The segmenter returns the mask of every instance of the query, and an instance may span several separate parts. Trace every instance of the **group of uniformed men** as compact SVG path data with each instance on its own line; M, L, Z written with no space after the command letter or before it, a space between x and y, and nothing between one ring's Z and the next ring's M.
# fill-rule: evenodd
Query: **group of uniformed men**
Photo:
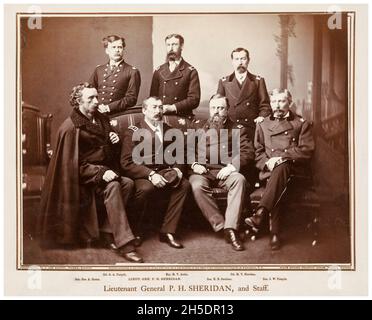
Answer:
M255 163L261 180L267 185L256 213L245 219L245 225L256 232L261 226L263 219L271 212L276 212L272 219L270 246L274 251L280 247L278 219L276 208L286 189L289 176L303 171L314 150L314 143L309 123L289 109L293 99L287 89L274 90L269 97L264 78L248 73L249 51L240 47L232 51L231 59L234 70L232 74L219 80L217 92L209 101L209 117L206 121L194 120L191 126L206 133L211 129L216 130L218 139L205 139L205 143L195 150L205 152L206 158L188 163L167 164L155 162L158 145L164 151L169 143L163 138L171 128L163 120L163 115L174 114L191 118L200 101L200 84L197 70L182 58L184 39L180 34L170 34L165 39L167 55L166 62L154 71L149 97L142 102L143 120L131 126L121 138L110 125L109 117L136 105L141 82L140 71L123 60L125 42L124 38L113 35L104 38L104 47L109 58L109 63L96 67L88 83L83 83L73 88L70 101L73 111L59 129L57 143L49 168L42 195L39 229L42 243L70 244L83 241L87 243L98 238L107 246L129 261L138 263L144 260L136 249L142 244L143 228L143 217L150 211L151 200L159 194L168 200L158 240L180 250L183 246L176 236L176 230L190 187L197 204L215 232L221 233L234 250L244 250L243 244L237 233L243 211L247 202L247 192L254 181ZM140 129L146 129L153 148L149 155L149 161L138 163L134 158L134 151L140 142L134 138ZM228 195L226 212L222 214L211 191L215 186L225 189ZM210 152L215 147L228 148L229 162L219 157L217 161L211 161ZM237 140L239 152L234 158L232 150ZM96 199L102 199L105 210L99 210L100 202ZM228 134L222 137L220 129L226 129ZM127 210L135 217L128 220ZM233 139L234 133L238 132L238 139Z

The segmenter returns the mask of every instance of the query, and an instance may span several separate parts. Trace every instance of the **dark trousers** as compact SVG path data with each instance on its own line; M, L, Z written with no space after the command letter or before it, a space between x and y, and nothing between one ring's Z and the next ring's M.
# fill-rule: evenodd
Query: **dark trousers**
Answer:
M279 231L279 208L278 206L281 199L285 193L287 189L287 185L291 174L295 173L296 169L291 163L284 163L274 168L269 179L267 181L265 191L260 201L259 207L264 207L271 213L270 228L271 233L277 234Z
M107 214L107 218L104 222L100 229L101 232L112 233L115 243L118 248L128 244L128 243L134 239L133 233L129 224L125 207L129 198L132 193L134 184L132 180L126 177L121 177L119 181L111 181L102 189L96 192L98 195L103 198L103 199Z
M138 232L143 232L144 226L140 226L144 221L144 216L151 213L151 206L150 199L156 201L159 199L166 199L168 202L167 208L165 212L160 232L163 233L175 233L183 208L185 201L190 189L190 183L183 177L180 183L176 188L167 187L161 188L155 187L149 180L143 179L138 179L134 181L135 188L134 201L134 206L136 210L137 221L136 222Z

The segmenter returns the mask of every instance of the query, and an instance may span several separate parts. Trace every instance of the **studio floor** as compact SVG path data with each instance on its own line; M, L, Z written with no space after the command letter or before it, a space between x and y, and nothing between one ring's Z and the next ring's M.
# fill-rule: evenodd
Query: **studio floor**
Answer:
M351 263L351 241L349 229L348 216L344 209L328 204L322 204L320 211L320 228L319 236L316 246L312 245L313 238L311 232L306 227L308 222L297 214L288 214L283 218L281 235L282 243L281 249L277 251L272 251L269 246L269 234L263 234L254 241L248 238L244 241L245 251L237 252L232 249L230 245L226 243L222 237L215 234L202 217L196 217L191 224L184 219L180 222L178 235L185 248L181 249L174 249L159 241L156 230L149 232L142 245L136 250L143 256L145 263L158 264L206 265L213 264L265 265L278 264L332 264ZM23 265L36 265L50 264L61 266L69 264L90 265L133 265L112 251L103 248L53 249L41 249L38 242L32 234L28 232L29 228L25 225L23 244ZM31 223L25 219L25 224Z

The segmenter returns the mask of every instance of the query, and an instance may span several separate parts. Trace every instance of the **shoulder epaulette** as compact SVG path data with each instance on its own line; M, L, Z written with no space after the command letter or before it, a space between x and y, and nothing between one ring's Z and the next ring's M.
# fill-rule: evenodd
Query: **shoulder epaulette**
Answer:
M134 66L132 66L132 69L138 69Z
M138 127L133 125L132 125L127 128L135 132L136 131L138 130Z
M257 75L256 78L257 80L261 80L261 77Z
M191 71L195 69L193 66L190 66L188 67Z
M160 69L161 65L157 67L156 67L154 71L158 71Z
M227 77L222 77L221 79L222 81L226 81L227 79Z

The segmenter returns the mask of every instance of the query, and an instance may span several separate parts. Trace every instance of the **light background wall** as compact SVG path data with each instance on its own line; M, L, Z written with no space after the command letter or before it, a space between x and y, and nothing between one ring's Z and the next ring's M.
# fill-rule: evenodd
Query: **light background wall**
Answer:
M273 14L255 14L165 15L152 16L94 17L53 17L43 18L41 30L27 28L27 21L22 21L21 48L22 98L25 102L39 107L43 113L53 113L52 134L52 146L58 127L71 111L68 101L71 88L79 82L88 80L96 65L105 63L107 58L100 40L108 34L124 35L127 45L124 60L140 69L142 81L138 104L149 94L151 79L154 68L165 62L164 37L171 33L180 33L185 37L184 58L198 70L201 83L201 103L196 113L200 116L206 115L208 98L216 92L219 79L232 73L230 54L233 49L240 46L250 50L251 61L249 67L250 72L264 77L269 91L280 85L280 60L276 54L277 46L274 37L280 35L279 15ZM289 38L288 63L293 66L294 85L289 87L295 98L301 100L306 98L308 81L312 81L313 58L313 18L308 15L295 15L295 38Z
M151 44L152 22L152 17L50 17L42 19L42 30L27 28L27 20L23 18L22 25L21 70L22 80L22 99L27 103L39 107L42 113L53 113L52 132L52 146L54 143L56 132L63 120L67 118L71 111L71 107L68 101L72 87L81 82L88 80L97 65L106 63L108 59L101 42L103 37L112 34L116 34L124 36L126 40L125 59L128 63L140 69L142 80L139 101L143 100L148 93L153 69Z

